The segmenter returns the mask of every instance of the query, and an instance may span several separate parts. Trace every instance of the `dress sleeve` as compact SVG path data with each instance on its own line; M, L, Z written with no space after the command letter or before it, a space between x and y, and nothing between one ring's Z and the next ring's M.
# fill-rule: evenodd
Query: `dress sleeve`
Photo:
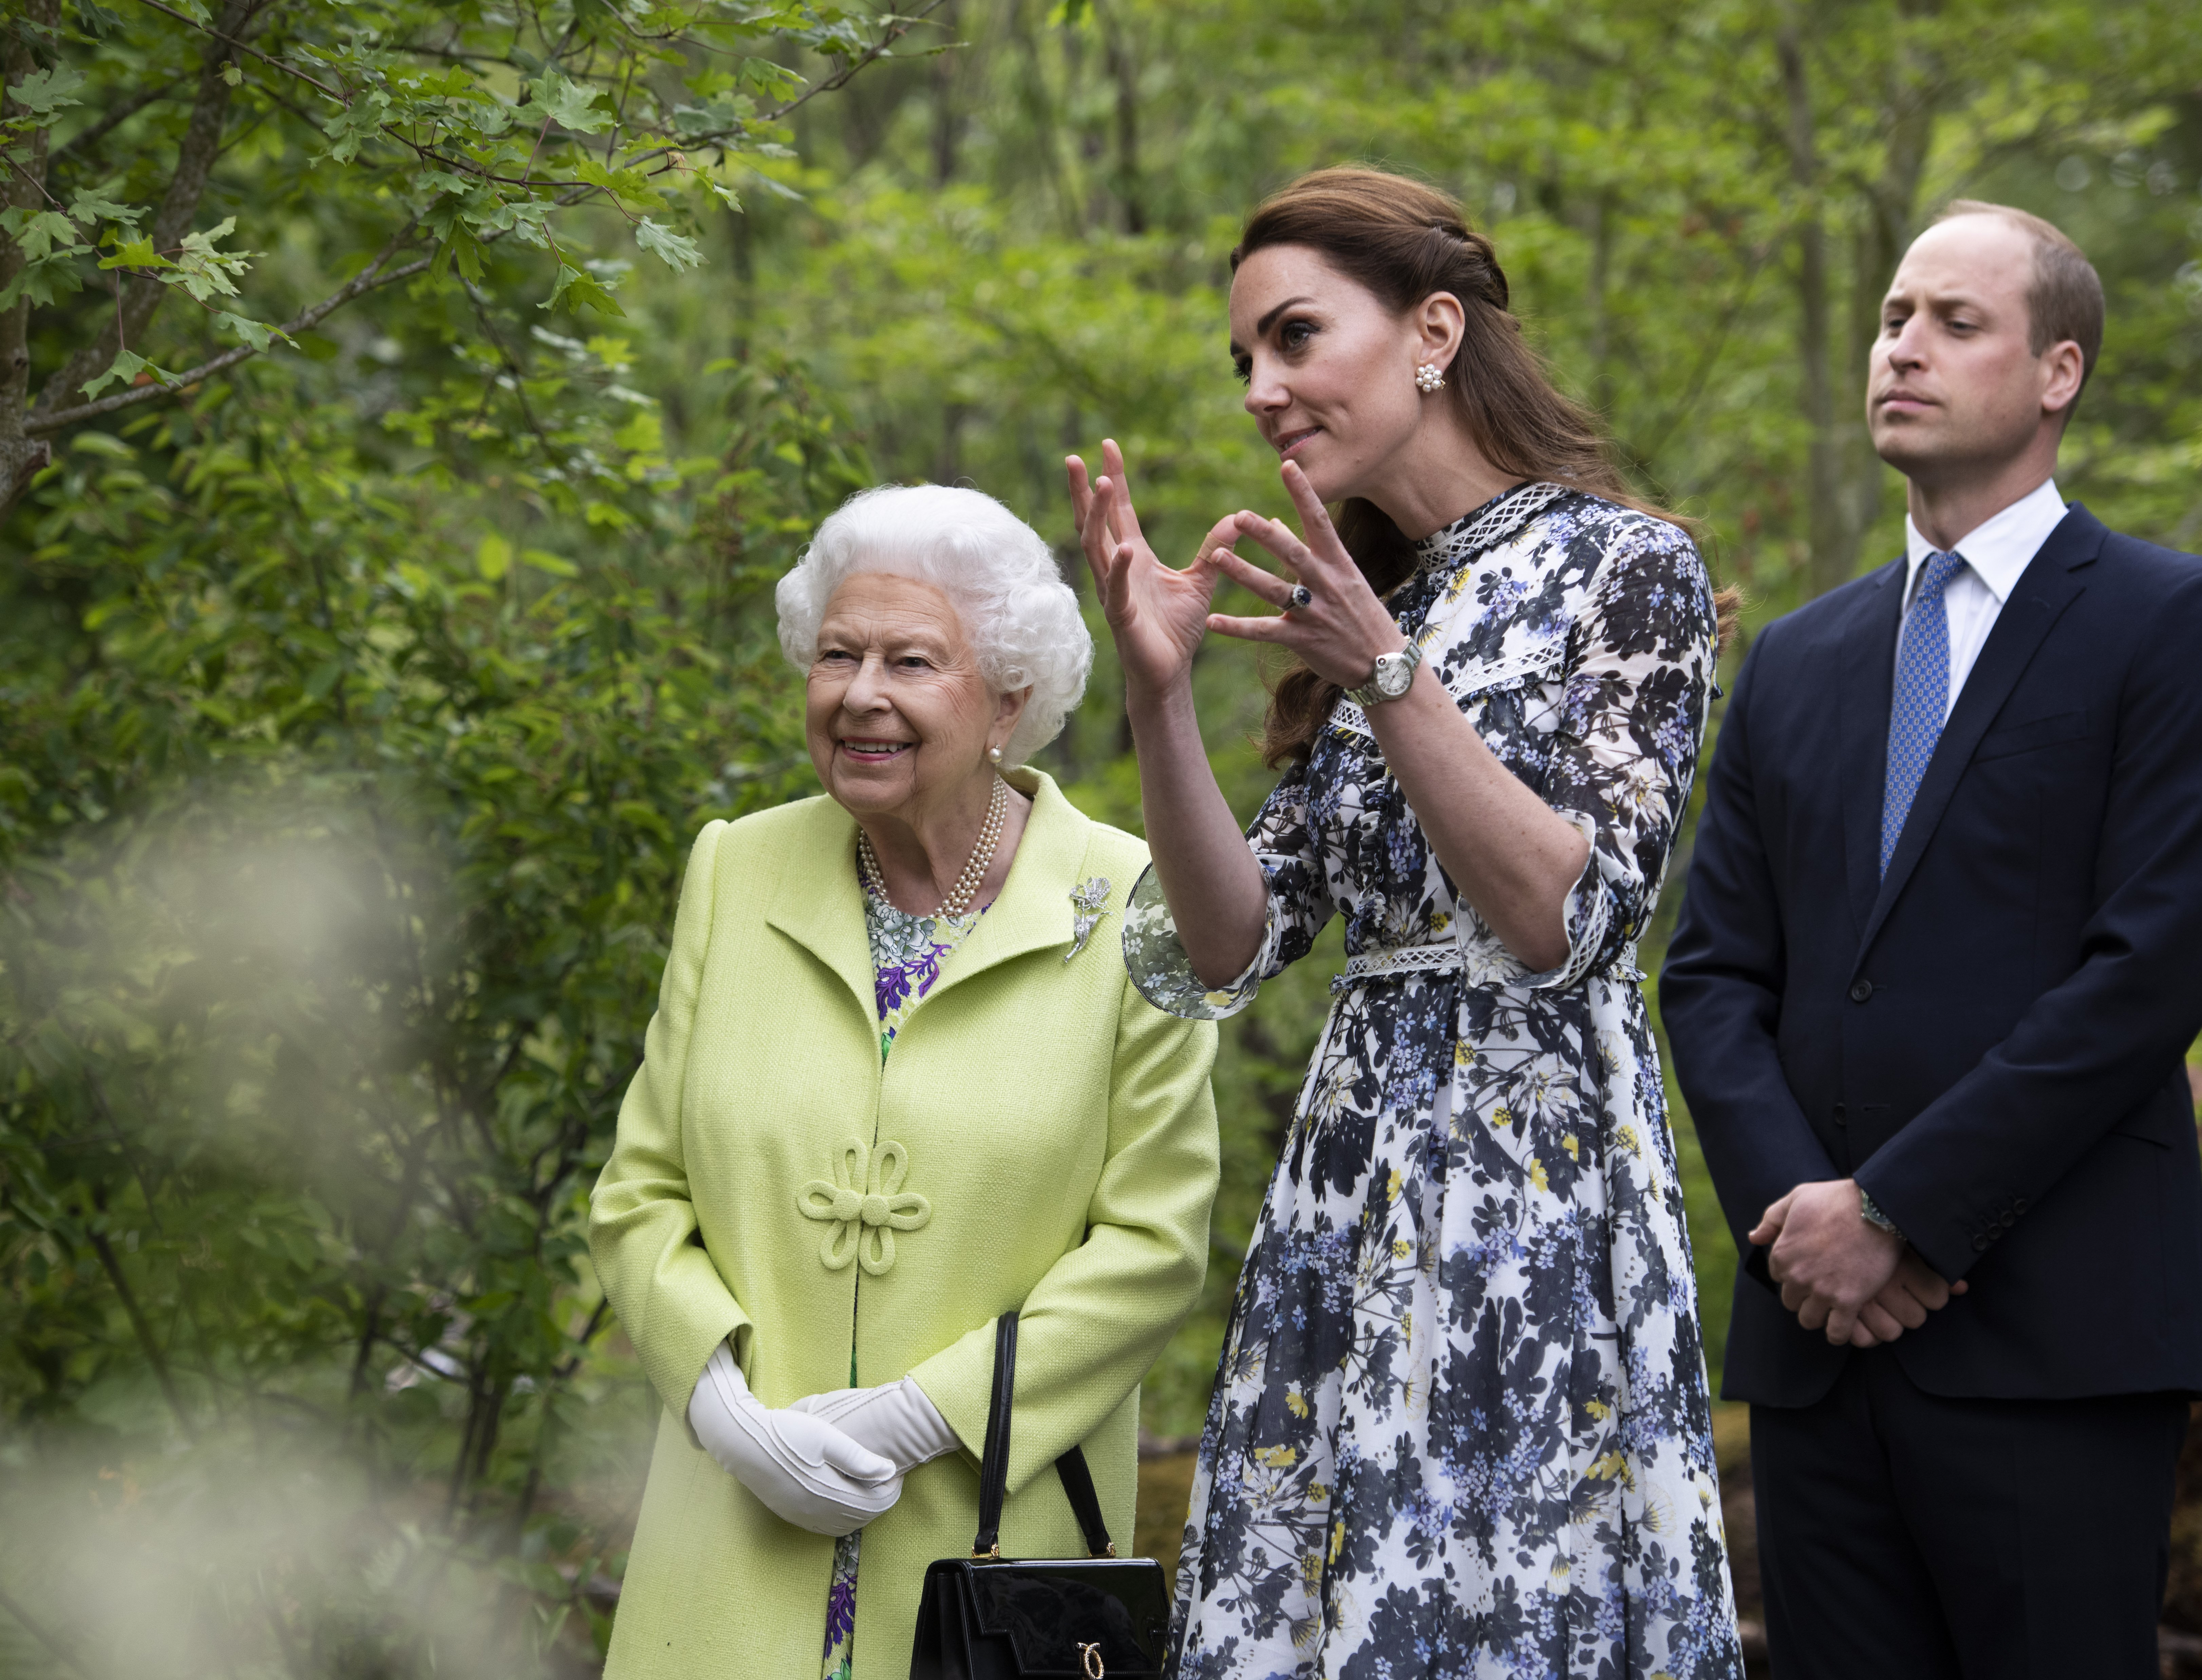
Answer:
M1564 684L1560 722L1544 790L1548 803L1577 826L1590 844L1587 865L1563 907L1569 954L1560 966L1523 980L1532 989L1564 989L1611 963L1637 937L1653 905L1690 793L1710 700L1716 653L1716 617L1709 580L1693 543L1677 527L1640 515L1619 523L1575 630L1576 651Z
M1138 990L1157 1008L1183 1019L1215 1020L1234 1015L1251 1003L1262 983L1306 954L1334 911L1309 808L1307 767L1304 762L1286 773L1247 831L1248 843L1268 882L1268 903L1263 941L1245 971L1224 986L1210 990L1194 973L1151 864L1144 870L1129 896L1124 919L1123 947L1127 970Z
M715 854L727 825L716 821L702 831L689 861L656 1010L646 1031L644 1060L622 1100L613 1150L592 1194L589 1229L591 1254L603 1289L662 1402L683 1420L696 1381L717 1343L751 1324L704 1246L685 1167L681 1099L697 1001L713 918Z

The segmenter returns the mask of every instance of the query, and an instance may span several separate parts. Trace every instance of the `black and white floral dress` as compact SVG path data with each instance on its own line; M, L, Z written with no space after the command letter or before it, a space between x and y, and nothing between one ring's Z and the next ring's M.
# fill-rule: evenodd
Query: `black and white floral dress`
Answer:
M1497 755L1587 836L1591 856L1564 908L1569 953L1551 972L1528 972L1453 892L1356 704L1341 699L1304 765L1284 777L1248 834L1270 886L1264 945L1239 983L1212 992L1194 978L1151 870L1132 896L1124 940L1131 975L1157 1007L1191 1018L1232 1014L1342 913L1348 957L1244 1267L1204 1433L1179 1577L1172 1659L1183 1680L1404 1680L1412 1676L1733 1680L1743 1672L1717 1494L1709 1401L1681 1187L1633 943L1653 905L1691 786L1714 678L1716 614L1703 563L1684 532L1659 520L1554 485L1524 485L1422 543L1422 567L1392 597L1397 616Z

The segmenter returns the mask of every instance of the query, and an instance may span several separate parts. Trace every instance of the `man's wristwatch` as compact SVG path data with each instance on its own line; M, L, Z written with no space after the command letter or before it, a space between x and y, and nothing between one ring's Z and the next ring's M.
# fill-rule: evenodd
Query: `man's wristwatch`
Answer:
M1365 709L1384 702L1398 699L1408 693L1415 670L1423 656L1419 643L1410 640L1400 652L1377 655L1369 680L1363 685L1345 690L1346 695Z
M1903 1241L1904 1233L1860 1187L1860 1217L1868 1224Z

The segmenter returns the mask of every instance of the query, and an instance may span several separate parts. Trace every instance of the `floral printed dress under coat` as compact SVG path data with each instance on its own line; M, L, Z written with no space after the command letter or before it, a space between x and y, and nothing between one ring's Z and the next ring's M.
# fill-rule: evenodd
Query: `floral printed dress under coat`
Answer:
M977 926L983 910L960 918L915 915L902 912L865 884L864 894L867 931L874 967L881 1061L886 1060L898 1031L935 984L950 957ZM829 1589L822 1671L823 1680L850 1680L853 1655L857 1591L862 1530L837 1540ZM852 1343L851 1387L858 1386Z
M1264 945L1240 981L1209 992L1192 974L1151 870L1133 893L1124 943L1133 980L1157 1006L1192 1018L1233 1013L1341 913L1350 966L1339 980L1241 1276L1203 1442L1179 1577L1171 1661L1183 1680L1407 1680L1407 1677L1739 1680L1743 1672L1717 1494L1709 1401L1680 1181L1633 943L1653 905L1693 776L1713 680L1716 614L1699 556L1675 526L1577 492L1525 485L1420 544L1422 564L1390 604L1493 753L1587 836L1591 856L1564 908L1569 952L1556 970L1529 972L1453 892L1356 704L1341 699L1303 766L1286 775L1248 833L1270 889Z

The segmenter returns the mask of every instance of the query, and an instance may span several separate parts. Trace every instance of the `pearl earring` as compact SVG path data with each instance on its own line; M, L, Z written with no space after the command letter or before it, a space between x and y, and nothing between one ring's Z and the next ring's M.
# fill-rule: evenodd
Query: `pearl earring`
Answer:
M1441 370L1434 363L1419 364L1415 373L1415 382L1419 391L1425 395L1433 394L1444 388L1445 381Z
M1000 747L995 746L988 748L987 757L992 764L998 766L1002 761L1003 754Z

